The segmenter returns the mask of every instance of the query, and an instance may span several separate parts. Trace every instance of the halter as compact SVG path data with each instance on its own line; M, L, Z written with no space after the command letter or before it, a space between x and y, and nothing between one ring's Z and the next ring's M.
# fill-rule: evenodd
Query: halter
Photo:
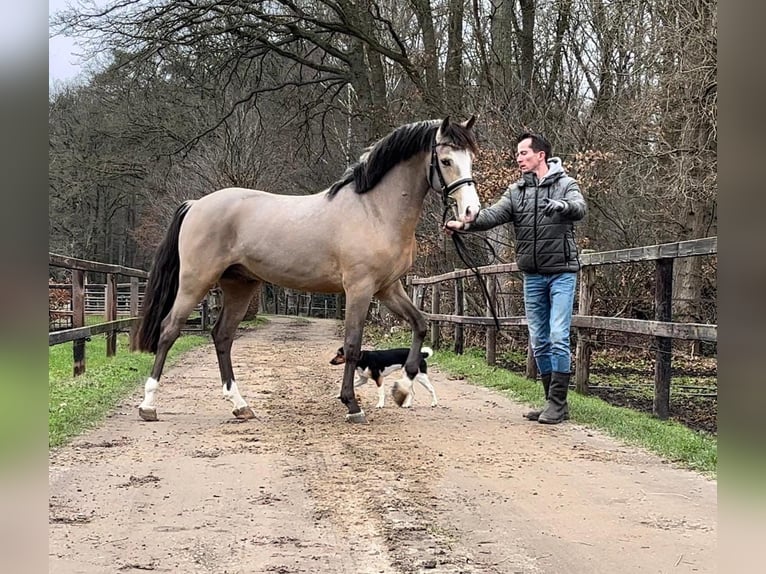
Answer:
M441 169L436 151L437 146L447 146L456 149L462 149L455 145L450 143L438 143L435 140L431 147L431 161L429 170L428 183L430 187L441 193L445 208L449 203L450 197L455 190L464 185L475 185L475 180L470 177L459 179L447 185ZM433 177L435 171L442 189L436 188L433 184Z

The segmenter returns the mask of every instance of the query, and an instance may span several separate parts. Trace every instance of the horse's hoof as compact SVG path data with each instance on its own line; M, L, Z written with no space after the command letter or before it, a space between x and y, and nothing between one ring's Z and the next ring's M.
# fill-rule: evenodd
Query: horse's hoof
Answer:
M255 414L249 406L245 406L234 410L233 411L234 416L238 419L243 420L247 420L255 418Z
M356 413L350 413L346 415L346 421L348 422L360 424L368 424L367 419L363 411Z
M146 421L151 422L158 421L157 413L155 408L147 408L139 407L139 412L140 418Z

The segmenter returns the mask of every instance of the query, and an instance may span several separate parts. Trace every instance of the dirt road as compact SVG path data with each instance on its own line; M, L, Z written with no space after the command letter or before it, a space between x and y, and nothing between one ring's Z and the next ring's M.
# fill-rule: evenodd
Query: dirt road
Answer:
M370 425L354 425L344 422L345 407L337 399L342 370L327 363L341 342L335 321L275 317L265 327L244 333L234 344L234 366L241 392L259 418L236 423L221 395L214 350L209 345L190 352L178 366L165 372L157 398L159 422L146 424L137 418L138 393L122 406L100 427L50 455L50 572L65 574L112 572L378 574L421 572L452 573L659 573L716 572L716 483L572 423L550 427L526 421L520 415L527 409L496 392L449 378L438 370L438 351L429 370L441 404L431 409L426 391L418 386L412 410L398 408L388 397L385 409L375 411L376 391L370 384L358 389Z

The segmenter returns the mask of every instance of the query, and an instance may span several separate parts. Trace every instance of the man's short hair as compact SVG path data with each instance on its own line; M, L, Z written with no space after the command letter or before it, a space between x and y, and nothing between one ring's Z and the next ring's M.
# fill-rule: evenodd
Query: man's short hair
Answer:
M542 151L545 152L545 158L547 162L552 156L552 151L550 142L541 134L527 132L523 132L517 138L516 143L517 145L526 139L531 139L531 147L534 152L538 152Z

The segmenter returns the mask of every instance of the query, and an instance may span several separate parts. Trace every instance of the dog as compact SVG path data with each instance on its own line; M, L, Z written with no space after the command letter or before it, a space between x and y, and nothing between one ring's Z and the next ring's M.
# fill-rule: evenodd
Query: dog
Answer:
M370 379L374 380L378 388L378 402L375 408L384 408L385 391L383 387L383 380L386 376L403 368L409 353L409 348L395 348L395 349L368 351L363 350L357 365L356 373L358 376L354 383L354 387L358 387L364 384ZM433 349L423 346L421 350L421 361L419 365L419 372L414 378L429 391L432 399L431 408L439 405L435 390L428 377L426 359L433 355ZM344 348L340 347L330 364L337 365L345 363ZM410 391L399 405L405 408L411 407L414 391ZM395 398L397 398L395 386L393 391Z

